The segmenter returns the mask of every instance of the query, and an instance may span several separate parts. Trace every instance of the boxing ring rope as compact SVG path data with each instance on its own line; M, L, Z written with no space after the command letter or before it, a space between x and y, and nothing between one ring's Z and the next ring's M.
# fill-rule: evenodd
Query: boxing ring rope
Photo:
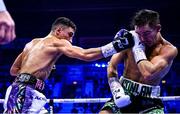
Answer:
M111 99L109 98L81 98L77 99L49 99L48 98L47 103L53 102L54 103L103 103ZM164 96L162 97L158 97L163 100L161 101L173 101L180 100L180 96ZM4 99L0 99L0 103L3 103L4 101Z

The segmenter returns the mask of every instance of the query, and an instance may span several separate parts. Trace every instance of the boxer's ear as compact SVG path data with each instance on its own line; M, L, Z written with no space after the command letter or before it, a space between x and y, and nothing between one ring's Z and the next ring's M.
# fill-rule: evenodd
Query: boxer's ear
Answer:
M57 27L56 31L55 32L55 33L58 37L62 31L62 27Z
M157 24L156 27L158 32L162 31L161 30L161 24Z

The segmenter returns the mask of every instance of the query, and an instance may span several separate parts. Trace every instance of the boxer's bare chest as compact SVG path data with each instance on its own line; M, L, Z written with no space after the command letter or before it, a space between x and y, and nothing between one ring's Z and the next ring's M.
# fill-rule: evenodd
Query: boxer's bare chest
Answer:
M142 77L140 71L138 70L137 63L135 63L134 58L133 52L130 50L128 50L127 53L127 58L125 58L125 66L124 73L125 77L126 77L135 81L140 82L140 81ZM161 44L158 45L151 48L147 48L146 50L146 54L147 58L149 61L151 60L156 56L160 55L161 48L163 48L163 45Z

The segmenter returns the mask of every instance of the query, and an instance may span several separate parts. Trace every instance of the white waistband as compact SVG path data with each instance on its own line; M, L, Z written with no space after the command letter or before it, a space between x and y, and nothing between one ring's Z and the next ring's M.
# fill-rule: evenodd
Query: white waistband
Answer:
M145 84L139 83L123 77L124 76L121 76L120 81L120 82L124 89L136 96L138 95L141 96L151 98L156 98L160 96L160 86L153 86Z

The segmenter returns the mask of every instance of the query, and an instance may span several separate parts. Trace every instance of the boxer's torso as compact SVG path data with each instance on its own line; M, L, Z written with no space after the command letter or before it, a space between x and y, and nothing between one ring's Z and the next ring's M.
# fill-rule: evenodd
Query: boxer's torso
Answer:
M131 79L138 82L151 85L159 85L159 84L161 80L168 72L172 64L172 63L171 61L169 65L162 70L161 75L151 80L144 80L144 79L139 70L138 69L137 64L135 62L132 50L130 49L129 48L126 52L126 56L128 56L124 59L125 65L124 72L123 74L126 78ZM162 49L166 49L167 48L168 50L167 46L169 47L173 46L170 43L164 40L161 42L160 42L155 46L151 48L146 49L146 55L148 60L150 61L156 56L160 55L160 53Z
M47 79L53 67L53 66L57 60L62 54L63 53L58 52L57 48L54 45L54 43L59 42L59 39L49 37L47 38L43 38L35 39L28 44L25 48L23 52L21 68L19 73L28 73L34 75L36 78L43 79L43 80Z

